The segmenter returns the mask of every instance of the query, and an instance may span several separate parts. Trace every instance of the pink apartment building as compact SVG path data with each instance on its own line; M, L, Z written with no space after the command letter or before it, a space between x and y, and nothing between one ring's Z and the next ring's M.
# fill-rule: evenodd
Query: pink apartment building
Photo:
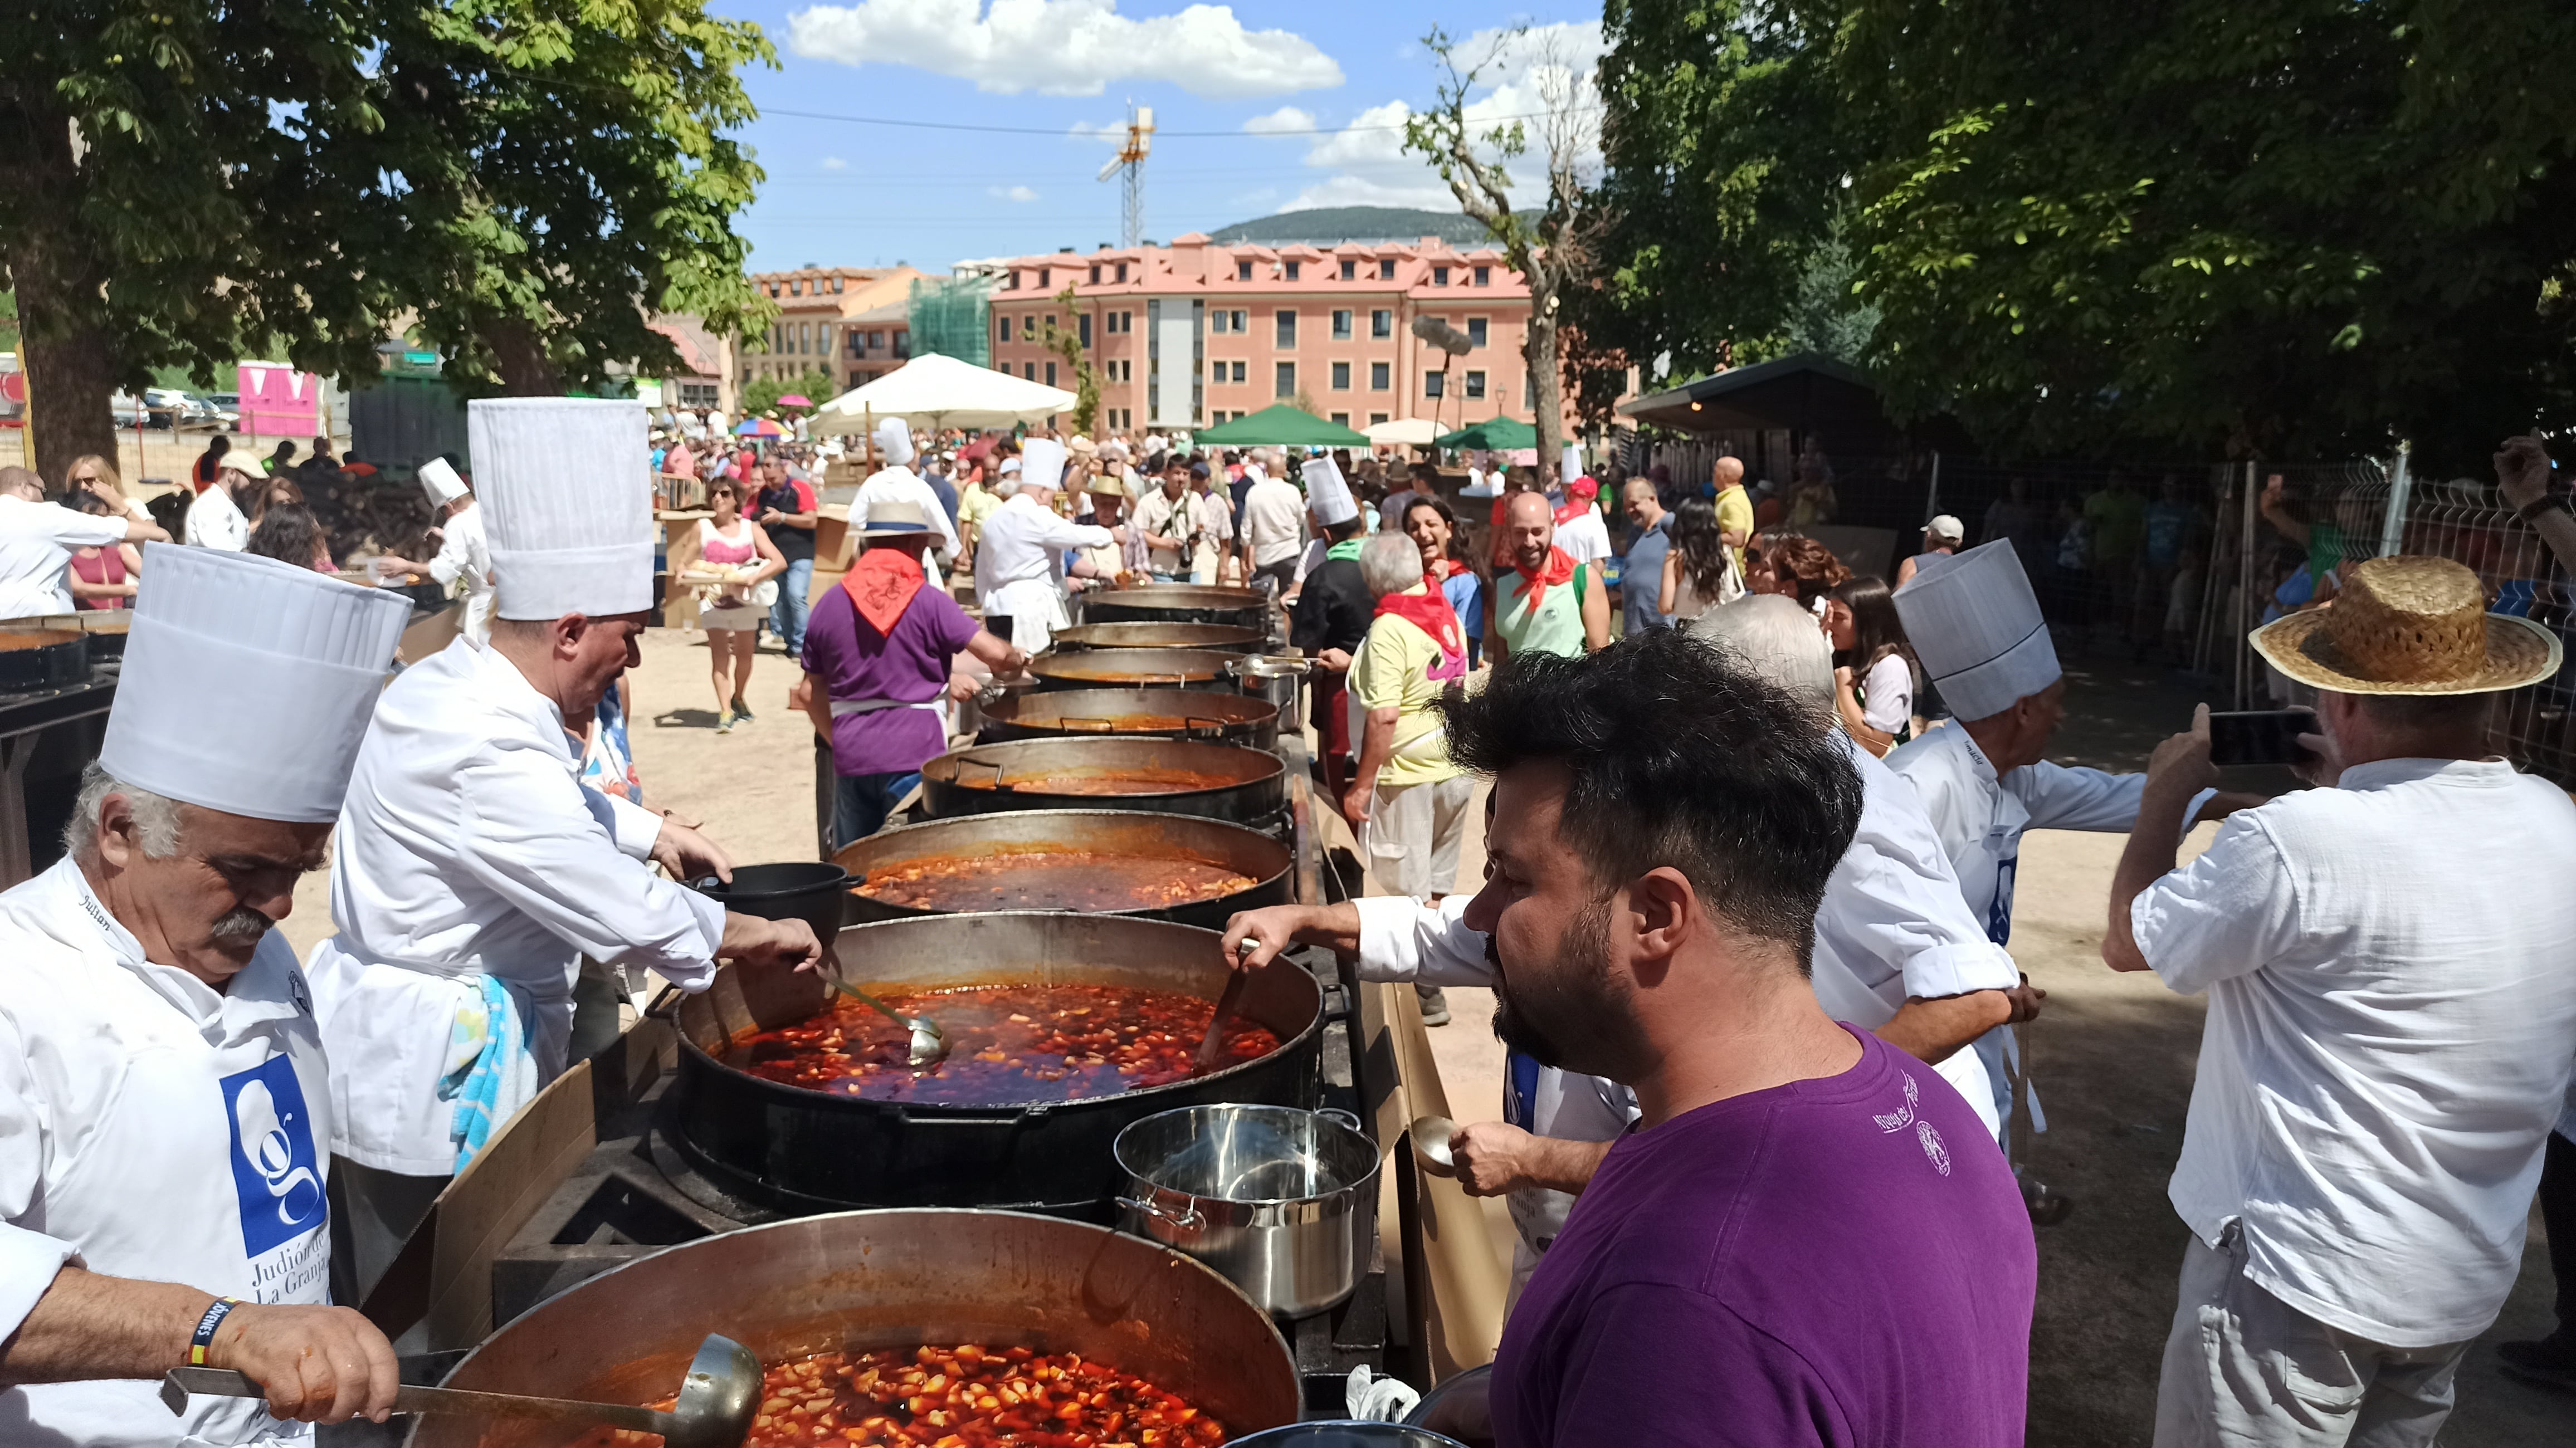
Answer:
M1525 283L1492 248L1461 251L1434 237L1411 243L1222 245L1194 232L1166 245L1021 257L999 270L991 302L993 366L1070 390L1074 382L1046 341L1052 327L1071 327L1102 377L1101 426L1106 431L1206 427L1288 400L1355 429L1410 416L1456 427L1501 416L1529 419L1530 395L1520 353L1529 304ZM1413 335L1412 322L1421 315L1440 317L1472 341L1470 349L1453 357ZM1069 316L1054 300L1070 285L1076 300Z

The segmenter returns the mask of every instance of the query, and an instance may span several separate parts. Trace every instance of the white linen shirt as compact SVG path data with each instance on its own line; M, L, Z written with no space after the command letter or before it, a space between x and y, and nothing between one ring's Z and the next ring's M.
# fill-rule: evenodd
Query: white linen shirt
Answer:
M232 497L219 472L217 481L198 494L188 508L183 525L183 541L188 544L243 552L251 535L249 521Z
M124 541L129 526L124 518L94 516L50 502L32 502L14 495L0 495L0 617L11 618L74 612L75 604L66 578L73 551L79 547L113 546Z
M492 559L480 503L450 516L442 526L442 547L427 565L432 578L442 586L464 582L464 628L480 642L487 639L495 598Z
M1588 507L1581 515L1557 526L1554 531L1554 545L1564 550L1578 566L1612 557L1613 552L1605 521L1597 507Z
M992 594L1013 583L1042 579L1060 590L1063 580L1062 554L1069 549L1109 546L1115 541L1109 529L1063 519L1027 492L1016 492L983 520L976 560L976 589L979 600L989 601Z
M656 813L583 787L558 711L502 655L463 636L387 685L362 744L337 828L330 888L337 934L316 947L309 967L331 1060L335 1150L378 1170L441 1176L453 1171L452 1103L436 1098L458 1009L479 1009L479 975L503 981L522 1013L540 1087L567 1066L572 988L580 957L650 969L687 991L709 984L725 921L721 904L651 873L645 861L662 822Z
M907 466L883 468L863 481L850 506L850 521L853 533L865 527L872 503L907 501L918 506L941 540L937 550L953 557L963 550L954 524L934 489Z
M2500 762L2397 759L2344 769L2338 788L2297 792L2232 816L2199 859L2162 877L2133 900L2130 920L2143 956L2172 990L2208 993L2208 1011L2182 1150L2168 1195L2194 1233L2214 1247L2227 1220L2241 1220L2248 1277L2296 1310L2373 1342L2410 1349L2468 1341L2491 1325L2516 1278L2545 1139L2558 1115L2576 1052L2576 976L2567 959L2576 934L2576 807L2560 789Z
M147 961L137 940L102 907L72 858L0 895L0 1338L13 1334L68 1260L107 1276L178 1283L258 1304L327 1302L329 1091L312 994L284 937L272 930L221 993L185 971ZM37 1384L0 1391L0 1441L31 1444L164 1445L309 1438L311 1428L272 1419L258 1401L196 1397L179 1417L157 1401L157 1381L138 1379Z
M1238 527L1239 538L1252 549L1254 567L1268 567L1297 557L1305 543L1305 499L1294 484L1264 476L1246 491Z

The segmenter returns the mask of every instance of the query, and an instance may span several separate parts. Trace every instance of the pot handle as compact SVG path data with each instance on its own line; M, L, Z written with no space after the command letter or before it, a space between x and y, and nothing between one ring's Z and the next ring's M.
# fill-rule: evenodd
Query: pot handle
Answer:
M648 1019L669 1021L675 1018L679 1003L686 995L676 986L667 986L644 1009L642 1013Z
M1312 1114L1339 1121L1354 1131L1366 1135L1357 1114L1342 1108L1328 1107L1319 1109Z
M1207 1224L1194 1205L1176 1215L1152 1200L1121 1196L1117 1198L1118 1204L1142 1215L1162 1221L1182 1230L1194 1230Z

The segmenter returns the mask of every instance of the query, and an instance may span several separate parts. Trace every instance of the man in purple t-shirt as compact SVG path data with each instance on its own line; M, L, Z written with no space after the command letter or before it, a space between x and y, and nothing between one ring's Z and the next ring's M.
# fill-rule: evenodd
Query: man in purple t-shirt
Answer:
M1580 659L1518 657L1481 692L1443 701L1452 759L1495 780L1487 881L1463 919L1489 936L1497 971L1497 1028L1509 1046L1546 1064L1631 1085L1643 1117L1607 1154L1511 1315L1496 1361L1490 1408L1501 1448L1739 1444L1986 1448L2022 1443L2036 1251L2016 1183L1966 1103L1929 1067L1824 1015L1807 980L1816 910L1862 811L1862 780L1808 709L1701 638L1657 630Z
M979 626L947 593L927 583L920 557L937 537L918 504L879 501L869 511L862 552L842 581L814 604L801 655L805 674L794 699L830 743L837 782L829 844L835 850L880 829L893 808L918 781L921 767L946 749L945 711L955 654L968 651L1002 674L1023 669L1028 656Z

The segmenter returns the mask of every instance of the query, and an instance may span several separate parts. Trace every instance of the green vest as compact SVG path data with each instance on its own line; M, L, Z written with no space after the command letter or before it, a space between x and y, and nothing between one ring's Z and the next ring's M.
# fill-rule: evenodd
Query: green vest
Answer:
M1497 616L1492 622L1511 655L1530 651L1580 659L1586 651L1582 609L1588 585L1589 565L1577 565L1570 583L1550 586L1535 610L1526 601L1527 580L1516 570L1505 571L1499 578Z

